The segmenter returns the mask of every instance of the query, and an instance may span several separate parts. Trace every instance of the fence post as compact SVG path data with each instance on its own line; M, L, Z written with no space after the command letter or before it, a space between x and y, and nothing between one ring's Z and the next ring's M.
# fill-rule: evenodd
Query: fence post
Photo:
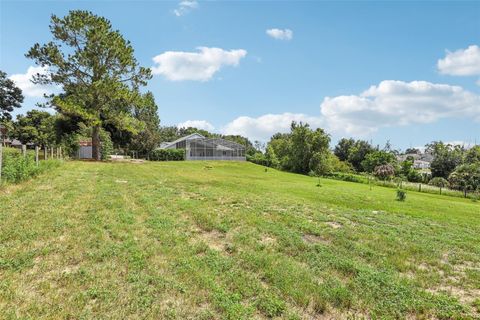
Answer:
M44 160L47 160L48 158L48 154L47 149L48 151L46 144L44 147Z
M4 143L0 142L0 184L1 186L2 175L2 171L3 149L3 144ZM0 133L0 137L1 139L1 135Z
M60 159L64 158L62 156L62 148L60 145L59 149Z
M54 150L52 146L50 149L51 157L49 158L53 159L54 157Z
M26 149L26 145L24 144L22 144L22 151L23 157L26 157L27 154Z
M35 145L35 158L36 166L39 166L39 149L37 145Z
M419 192L421 192L421 182L419 185Z

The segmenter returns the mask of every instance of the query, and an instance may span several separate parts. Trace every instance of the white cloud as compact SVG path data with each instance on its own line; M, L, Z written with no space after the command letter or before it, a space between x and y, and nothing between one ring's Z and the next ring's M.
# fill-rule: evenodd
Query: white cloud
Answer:
M275 39L282 40L291 40L293 37L293 31L289 29L283 29L273 28L271 29L267 29L266 32L267 35Z
M187 128L192 127L209 131L213 131L215 128L212 124L207 121L203 120L187 120L187 121L180 123L176 126L179 128Z
M34 67L30 66L25 74L14 74L9 77L23 92L24 96L29 97L42 97L46 94L50 94L54 90L54 86L41 85L32 83L32 77L37 74L45 74L47 71L47 67Z
M359 95L339 96L331 98L327 96L321 104L321 114L329 130L336 132L365 136L377 131L380 127L399 126L420 123L431 123L442 118L457 117L469 117L480 121L480 96L465 90L461 87L442 84L436 84L423 81L415 81L409 82L386 80L377 85L370 88Z
M437 63L437 67L440 73L445 74L457 76L463 76L480 75L480 47L476 45L472 45L465 49L460 49L456 51L452 52L447 51L445 58L439 59Z
M220 48L198 47L198 52L168 51L154 57L153 60L157 65L152 68L153 74L160 74L173 81L191 80L198 81L207 81L211 79L215 73L219 71L224 66L237 66L242 58L246 56L247 50L240 49L227 51Z
M174 13L177 17L182 16L186 14L192 10L198 8L198 2L195 0L182 0L184 1L180 1L177 8L173 11Z
M322 120L318 117L314 117L303 114L285 113L281 114L268 114L255 118L244 116L238 117L228 124L222 129L222 133L236 135L236 134L248 137L252 140L268 141L272 135L278 132L285 133L290 131L290 126L292 121L308 123L315 128L321 126Z

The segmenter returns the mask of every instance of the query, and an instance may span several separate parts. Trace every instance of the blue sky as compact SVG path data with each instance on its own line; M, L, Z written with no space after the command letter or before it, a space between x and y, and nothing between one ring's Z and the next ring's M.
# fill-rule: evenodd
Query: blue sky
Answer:
M326 129L335 141L341 137L364 138L383 145L387 139L397 148L423 145L433 140L480 142L480 2L392 2L238 1L184 1L0 1L0 67L23 87L27 95L22 112L35 106L41 92L52 88L36 88L28 83L28 69L35 64L23 56L35 42L44 43L51 39L48 26L51 13L62 16L72 9L87 9L108 18L134 46L135 54L141 65L153 68L155 75L146 88L154 93L163 125L175 125L186 122L224 133L240 133L254 139L266 140L275 132L288 130L290 120L301 120Z

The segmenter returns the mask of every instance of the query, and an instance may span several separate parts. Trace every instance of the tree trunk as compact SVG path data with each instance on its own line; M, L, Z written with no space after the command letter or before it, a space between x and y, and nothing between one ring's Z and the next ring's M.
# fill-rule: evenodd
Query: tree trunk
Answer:
M98 126L94 126L92 132L92 158L97 161L100 161L101 159L100 140L100 127L97 125Z

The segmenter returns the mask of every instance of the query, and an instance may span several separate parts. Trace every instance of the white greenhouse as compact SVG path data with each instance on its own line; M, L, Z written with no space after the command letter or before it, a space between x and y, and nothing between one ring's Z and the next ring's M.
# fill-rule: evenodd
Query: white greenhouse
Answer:
M219 138L207 138L197 133L195 133L170 142L163 142L160 147L162 149L185 149L185 160L221 160L242 161L246 161L245 152L245 146L235 142Z

